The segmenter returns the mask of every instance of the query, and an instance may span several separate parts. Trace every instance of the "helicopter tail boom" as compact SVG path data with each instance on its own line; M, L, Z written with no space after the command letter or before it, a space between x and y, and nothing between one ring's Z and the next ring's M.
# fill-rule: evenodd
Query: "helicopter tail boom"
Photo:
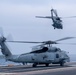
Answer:
M51 9L51 15L53 18L54 14L57 18L58 16L57 11L55 9Z

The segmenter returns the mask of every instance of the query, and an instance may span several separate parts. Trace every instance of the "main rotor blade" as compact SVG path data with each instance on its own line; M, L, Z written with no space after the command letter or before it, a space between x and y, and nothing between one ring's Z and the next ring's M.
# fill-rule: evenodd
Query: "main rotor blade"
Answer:
M8 42L19 43L45 43L37 46L46 45L46 42L34 42L22 41L5 41ZM63 44L72 45L76 45L76 43L48 43L51 44Z
M19 43L43 43L41 42L36 42L24 41L6 41L8 42Z
M33 43L38 44L39 43L43 43L43 45L50 44L55 44L57 43L53 41L49 41L37 42L25 41L5 41L8 42L19 43Z
M71 39L76 38L74 37L67 37L63 38L60 39L54 41L58 42L56 41L61 41Z
M66 38L62 38L54 41L48 41L38 42L26 41L7 41L7 42L20 43L36 43L34 44L39 43L43 43L44 45L49 44L61 44L57 42L60 41L71 39L76 37L64 37Z
M59 17L62 18L76 18L76 16L70 16L68 17Z
M74 45L76 45L76 43L61 43L63 44Z
M69 45L76 45L76 43L55 43L57 44L61 44L64 45L62 44Z
M51 19L51 16L44 16L46 17L40 16L36 16L36 18L46 18Z

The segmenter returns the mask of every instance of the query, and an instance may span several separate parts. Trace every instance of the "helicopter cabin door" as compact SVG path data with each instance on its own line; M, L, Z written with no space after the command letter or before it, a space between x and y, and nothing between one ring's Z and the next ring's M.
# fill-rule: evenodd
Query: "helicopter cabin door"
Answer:
M60 58L60 56L59 52L56 52L55 57L55 62L59 62Z

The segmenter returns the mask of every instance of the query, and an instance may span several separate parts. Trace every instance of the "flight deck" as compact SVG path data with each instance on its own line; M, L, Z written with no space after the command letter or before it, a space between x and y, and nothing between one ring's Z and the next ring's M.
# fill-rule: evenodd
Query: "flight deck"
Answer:
M45 65L39 65L36 67L32 67L32 65L12 65L4 66L0 66L0 75L65 75L63 74L68 75L66 74L71 75L76 75L76 63L74 62L72 63L68 63L66 64L62 67L58 65L54 64L56 65L51 65L50 63L49 67L45 67Z

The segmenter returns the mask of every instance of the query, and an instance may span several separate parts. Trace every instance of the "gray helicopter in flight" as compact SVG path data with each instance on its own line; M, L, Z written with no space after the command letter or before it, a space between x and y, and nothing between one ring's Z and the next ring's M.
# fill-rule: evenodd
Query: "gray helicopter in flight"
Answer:
M46 17L40 16L36 16L36 18L43 18L52 19L53 24L51 25L55 28L53 29L63 29L62 19L61 21L61 19L63 18L58 16L56 9L55 11L55 9L51 9L51 16L44 16ZM71 16L69 17L62 17L64 18L76 18L76 16Z
M61 44L57 42L61 41L74 38L75 37L66 37L58 40L52 41L48 41L38 42L24 41L8 41L7 38L5 38L3 34L2 34L0 38L0 42L1 50L2 54L4 55L6 60L15 62L20 63L22 63L24 65L26 63L33 63L33 65L31 66L35 67L39 64L46 64L44 65L49 66L49 64L60 64L60 66L61 66L65 65L63 64L70 61L70 59L67 53L59 48L50 46L53 44ZM33 50L31 52L25 53L18 55L14 55L12 54L10 49L9 48L7 44L7 42L20 43L30 43L41 44L33 48Z

